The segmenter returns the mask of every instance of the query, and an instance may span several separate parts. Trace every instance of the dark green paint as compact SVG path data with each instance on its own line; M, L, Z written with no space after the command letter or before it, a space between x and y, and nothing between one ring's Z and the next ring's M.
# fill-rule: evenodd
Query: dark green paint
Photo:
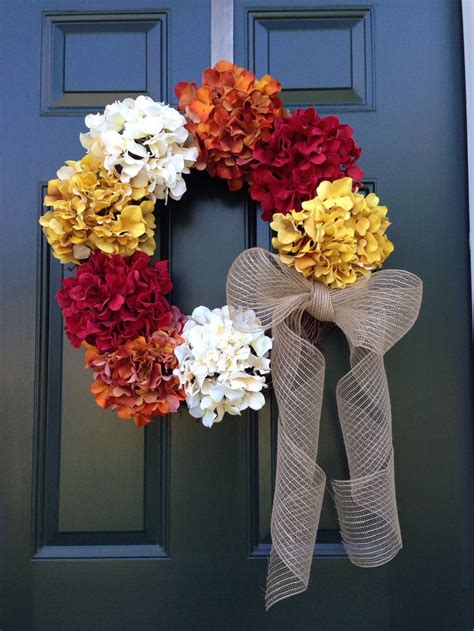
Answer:
M101 33L133 33L133 46L141 46L148 32L148 51L129 49L131 60L149 56L147 72L139 74L152 96L173 102L172 86L179 80L198 80L210 57L210 0L170 0L164 5L142 0L138 13L128 0L36 0L2 0L3 59L2 136L4 152L2 170L1 320L2 342L1 382L0 533L1 631L117 631L266 631L465 631L471 627L469 568L470 557L471 360L464 98L460 5L452 0L378 0L369 6L354 0L349 7L335 0L307 1L302 8L282 0L235 0L235 62L278 76L278 55L272 56L272 45L286 35L290 87L282 95L289 105L320 103L322 111L338 113L356 130L368 183L391 208L391 236L397 247L388 264L418 273L425 284L424 304L416 328L389 353L386 361L393 407L397 489L404 548L389 565L368 571L352 566L344 556L330 499L326 497L309 590L263 613L276 430L274 405L243 419L229 418L209 431L182 414L140 432L92 405L80 351L64 350L59 313L53 299L63 269L50 256L36 224L42 187L65 159L81 157L78 137L84 113L134 90L135 84L108 62L107 93L100 92L100 74L72 59L65 86L80 86L82 92L64 92L61 77L61 46L63 33L87 33L100 63ZM269 247L269 231L243 193L232 194L202 173L189 178L190 190L179 204L160 206L160 256L170 258L175 284L173 299L186 312L199 304L222 305L227 268L242 249L256 244ZM345 476L346 464L335 407L335 383L347 366L347 347L342 335L333 330L324 343L328 366L319 461L331 477ZM346 57L322 52L317 33L334 31L342 47L352 32L352 69L340 67ZM314 38L317 58L301 58L302 38ZM326 87L317 68L333 64L332 85ZM342 85L350 73L352 86Z

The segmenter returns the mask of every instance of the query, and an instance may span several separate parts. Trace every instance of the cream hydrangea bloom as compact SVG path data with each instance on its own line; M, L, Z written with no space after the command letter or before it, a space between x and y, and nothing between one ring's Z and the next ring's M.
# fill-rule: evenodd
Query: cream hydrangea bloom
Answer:
M130 98L107 105L103 114L93 114L86 116L85 122L90 131L80 136L81 142L88 152L103 163L106 169L118 176L122 182L129 182L134 187L147 189L153 198L168 200L168 196L178 201L187 190L182 174L187 174L197 159L198 153L192 136L185 127L186 119L175 109L166 104L153 101L150 97L141 95L134 99Z
M201 418L204 426L211 427L214 422L220 422L225 414L238 415L247 408L257 410L262 408L265 402L262 390L266 387L264 375L270 373L270 359L267 357L273 341L262 331L247 333L236 329L229 315L228 306L211 310L206 307L200 306L195 309L187 322L181 335L186 341L174 350L179 362L179 367L174 372L179 378L186 391L188 408L191 415L196 418ZM255 319L254 312L248 312L247 317Z

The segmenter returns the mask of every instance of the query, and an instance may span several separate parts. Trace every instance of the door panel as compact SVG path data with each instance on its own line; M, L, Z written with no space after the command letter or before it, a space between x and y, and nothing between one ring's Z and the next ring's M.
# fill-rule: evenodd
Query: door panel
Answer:
M90 376L83 368L83 352L69 347L54 297L62 276L73 273L53 259L35 221L42 212L43 188L64 159L76 159L84 153L78 142L84 115L113 100L142 93L173 103L173 85L180 80L198 80L210 60L211 0L168 0L163 4L122 0L2 1L5 95L2 100L6 157L1 173L3 194L1 266L3 363L0 553L4 561L1 630L264 630L463 630L468 628L468 480L470 409L470 345L464 109L459 5L445 0L378 0L370 6L355 0L349 5L333 0L288 3L281 0L234 0L234 60L261 75L269 71L284 84L283 99L289 108L315 106L324 113L335 113L352 125L363 149L364 187L379 194L391 208L391 237L397 247L388 265L419 273L425 284L424 304L416 328L386 357L393 409L397 491L404 549L389 565L368 570L353 567L345 556L330 495L325 498L309 591L264 612L263 594L270 543L270 520L275 462L278 409L270 393L264 410L225 420L209 432L183 412L139 430L97 407L87 391ZM181 202L156 206L159 225L157 258L169 258L174 282L173 301L187 313L200 304L216 307L225 303L225 274L236 255L248 246L270 247L270 231L244 193L228 193L225 185L199 172L188 177L189 189ZM347 343L335 329L323 341L328 367L318 462L332 479L348 476L335 402L335 383L348 367Z
M160 10L134 10L132 4L121 10L107 10L107 3L102 3L99 10L91 4L82 10L74 9L67 2L58 4L58 10L47 10L43 12L43 20L41 46L42 55L41 78L42 115L53 116L67 115L76 116L93 112L109 103L111 95L116 98L134 97L141 93L148 93L158 100L169 101L171 63L170 58L171 14L177 15L177 7L164 7ZM91 71L99 62L101 66L101 73ZM175 36L184 37L184 32L176 32Z
M352 7L335 3L313 3L314 7L299 7L296 3L279 7L279 2L255 3L236 3L243 12L243 20L237 20L236 54L242 41L246 43L248 64L259 76L266 73L272 73L279 78L283 87L283 102L290 107L306 107L317 105L320 112L372 111L375 106L374 64L373 59L374 39L374 7L358 6L354 2Z
M469 489L467 478L470 459L470 324L463 76L459 3L385 0L368 7L326 2L300 8L278 0L266 4L237 0L235 61L261 73L269 72L283 80L283 100L289 107L316 105L320 111L337 114L352 126L363 149L361 164L365 171L365 180L390 208L391 236L396 248L387 265L412 270L424 280L424 295L421 315L414 329L386 358L392 403L397 492L404 549L387 567L366 571L351 567L346 559L335 559L334 547L328 546L332 559L320 559L325 547L316 545L311 587L301 601L317 598L322 609L330 588L335 590L332 571L344 566L343 585L351 572L364 583L369 573L378 573L375 589L364 589L359 611L374 612L374 601L388 597L382 608L388 619L374 618L375 623L355 623L355 628L467 629L466 608L470 584L465 559L469 557ZM345 466L335 405L334 382L344 369L345 345L337 334L326 339L327 379L318 460L330 477L339 477ZM317 542L323 542L327 526L332 542L336 537L327 495ZM464 245L444 271L438 268L436 254L457 242ZM333 620L327 628L346 628L342 622ZM459 205L451 202L453 189L459 191ZM263 438L275 447L275 434ZM325 72L332 67L330 82Z

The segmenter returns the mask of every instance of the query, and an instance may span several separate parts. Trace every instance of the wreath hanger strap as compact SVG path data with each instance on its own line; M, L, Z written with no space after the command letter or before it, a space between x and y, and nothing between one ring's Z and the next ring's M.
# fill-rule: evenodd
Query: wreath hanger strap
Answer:
M239 255L231 267L227 278L227 300L235 315L236 326L249 330L252 326L245 318L245 310L252 309L265 327L273 329L273 383L279 409L276 483L271 523L273 547L270 559L266 595L267 609L280 600L301 592L307 588L325 485L325 475L316 462L324 379L324 356L308 340L301 321L306 310L316 319L334 322L346 334L351 350L351 370L337 384L337 402L351 478L346 481L332 481L342 536L350 559L356 565L367 567L380 565L390 560L402 548L395 494L390 402L383 356L415 323L421 303L422 283L418 277L406 271L392 270L380 271L340 291L310 280L281 263L276 256L261 248L252 248Z

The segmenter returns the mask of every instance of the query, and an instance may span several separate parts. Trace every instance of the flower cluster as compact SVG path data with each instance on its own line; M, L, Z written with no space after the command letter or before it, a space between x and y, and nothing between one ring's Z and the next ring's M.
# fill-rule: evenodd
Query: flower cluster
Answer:
M282 113L282 101L277 97L282 88L278 81L266 74L259 81L252 72L226 61L220 61L212 68L204 70L201 87L195 83L183 82L177 84L175 89L179 102L178 108L185 113L188 120L188 129L196 138L200 149L199 161L204 169L205 166L210 174L227 180L230 190L238 190L249 177L252 168L253 152L269 142L275 121Z
M174 351L183 341L179 334L180 328L167 327L154 332L149 338L139 337L124 344L107 353L101 353L95 348L88 349L86 356L86 365L92 369L95 380L90 388L98 405L103 408L112 408L121 419L133 419L138 427L151 422L153 416L161 416L177 411L181 402L186 398L178 377L173 374L178 364Z
M40 223L56 258L63 263L79 263L88 258L93 251L101 251L109 255L115 254L130 255L138 249L152 255L155 249L154 233L155 223L153 212L154 204L148 197L146 189L133 187L128 183L124 183L104 169L103 164L88 154L79 161L69 161L57 173L57 179L50 180L48 184L48 193L44 200L45 205L52 208L40 218Z
M255 333L245 333L237 330L229 316L228 306L212 310L201 306L194 310L183 331L184 343L174 350L179 362L179 368L174 370L185 390L190 414L196 418L201 418L204 426L211 427L214 422L220 422L225 414L238 415L249 407L255 410L262 408L265 402L262 390L265 386L265 376L270 370L269 352L273 341L262 331ZM249 312L248 316L255 318L255 314Z
M379 205L379 199L373 192L366 196L353 190L353 182L351 178L343 178L334 182L324 181L317 187L317 196L313 199L302 203L302 211L293 211L287 215L279 213L274 214L271 228L278 233L272 240L273 247L278 250L281 261L301 273L306 277L312 277L330 287L341 288L356 281L359 275L368 275L373 270L379 268L394 249L393 245L385 233L390 224L387 217L387 207Z
M357 185L363 176L362 170L355 164L361 153L360 147L355 143L351 127L341 123L336 116L320 117L313 107L305 110L299 109L288 117L281 117L275 121L275 128L270 141L266 146L256 148L253 153L254 165L252 170L249 191L252 198L260 203L263 210L262 219L269 220L274 212L285 214L293 210L301 210L301 203L314 197L318 185L325 180L334 181L346 175L352 178Z
M157 330L171 326L178 328L183 317L176 308L171 306L165 296L172 288L172 282L168 272L167 261L159 261L149 265L150 257L143 253L138 252L129 257L116 255L109 258L100 252L92 255L89 260L78 268L75 276L62 280L62 288L57 295L57 300L62 310L66 333L73 346L78 347L83 343L97 347L101 351L110 351L126 341L142 336L150 336Z
M107 105L103 114L87 115L85 122L90 131L80 136L81 142L90 154L103 163L108 172L117 176L122 183L130 182L133 187L144 188L149 192L153 201L157 198L167 200L168 194L172 199L179 200L187 189L182 174L187 174L199 155L193 138L185 127L186 120L177 110L166 104L153 101L150 97L141 95L134 99L129 98Z

